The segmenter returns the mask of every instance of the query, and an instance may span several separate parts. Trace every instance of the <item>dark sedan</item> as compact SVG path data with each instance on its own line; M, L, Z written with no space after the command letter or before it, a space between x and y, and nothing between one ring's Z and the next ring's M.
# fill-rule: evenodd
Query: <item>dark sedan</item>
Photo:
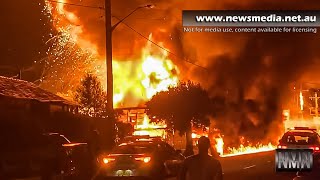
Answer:
M185 157L178 151L168 144L162 141L148 140L140 140L142 141L137 141L126 143L121 144L115 148L108 155L103 155L99 158L101 167L99 173L99 177L121 177L125 176L136 177L145 177L153 179L164 179L164 178L176 176Z
M2 134L0 141L2 145L0 149L0 179L2 180L14 178L21 178L36 177L40 176L44 179L57 176L68 177L75 175L76 165L73 157L76 147L84 146L86 143L71 143L67 138L60 134L56 133L41 134L29 132L28 134L23 133L9 134ZM9 141L9 139L16 139L16 141Z

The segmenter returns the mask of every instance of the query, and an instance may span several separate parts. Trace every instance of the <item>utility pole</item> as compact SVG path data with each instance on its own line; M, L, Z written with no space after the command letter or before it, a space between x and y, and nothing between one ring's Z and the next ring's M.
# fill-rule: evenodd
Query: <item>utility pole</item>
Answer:
M140 9L145 8L153 8L153 5L149 4L148 5L140 6L134 9L133 11L113 25L110 23L112 23L111 18L112 20L111 9L111 0L105 0L105 18L106 25L105 23L106 33L106 57L107 85L107 107L108 117L112 119L114 118L113 115L114 108L113 105L113 82L112 53L112 33L115 28L126 19L135 12Z
M113 81L112 62L112 30L111 17L112 19L111 12L111 0L105 0L105 17L106 41L106 61L107 89L107 109L108 117L113 118Z

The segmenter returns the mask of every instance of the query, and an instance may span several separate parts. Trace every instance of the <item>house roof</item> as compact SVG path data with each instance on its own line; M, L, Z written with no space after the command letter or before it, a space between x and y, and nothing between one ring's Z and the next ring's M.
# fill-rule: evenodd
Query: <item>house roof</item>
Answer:
M11 78L3 77L5 76L0 76L0 96L10 97L12 98L21 99L25 99L36 100L40 102L58 102L70 105L78 105L74 102L72 102L65 99L59 96L45 90L30 82L25 81Z

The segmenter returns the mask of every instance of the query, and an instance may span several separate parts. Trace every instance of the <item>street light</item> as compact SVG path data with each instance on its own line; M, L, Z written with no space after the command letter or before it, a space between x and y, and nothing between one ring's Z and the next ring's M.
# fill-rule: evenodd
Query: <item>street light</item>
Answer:
M136 8L130 13L126 16L120 20L116 24L112 25L111 18L112 18L111 13L111 0L105 0L105 6L106 28L106 61L107 81L107 109L108 117L112 119L114 118L113 115L113 82L112 61L112 33L115 28L122 22L131 15L138 10L144 8L152 8L155 6L148 4L149 5L140 6Z
M136 8L130 13L126 16L120 20L115 24L113 25L111 29L112 31L121 23L135 12L140 9L145 8L152 8L155 6L151 4L147 4L149 5L140 6Z

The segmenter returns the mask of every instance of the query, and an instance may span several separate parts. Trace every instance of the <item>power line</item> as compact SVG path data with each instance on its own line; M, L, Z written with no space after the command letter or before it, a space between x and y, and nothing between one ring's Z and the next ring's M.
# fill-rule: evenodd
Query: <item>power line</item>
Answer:
M207 70L208 70L207 68L192 62L186 59L180 57L174 53L170 51L163 47L151 40L150 39L139 32L124 22L121 22L133 31L148 41L160 48L160 49L164 50L170 54L175 56L176 57L181 60L186 61L186 62L201 68ZM116 18L119 20L119 18L115 17Z
M44 0L46 1L55 3L67 5L74 6L82 7L87 8L99 9L103 10L106 8L97 6L84 5L72 3L63 2L59 1L51 0Z

